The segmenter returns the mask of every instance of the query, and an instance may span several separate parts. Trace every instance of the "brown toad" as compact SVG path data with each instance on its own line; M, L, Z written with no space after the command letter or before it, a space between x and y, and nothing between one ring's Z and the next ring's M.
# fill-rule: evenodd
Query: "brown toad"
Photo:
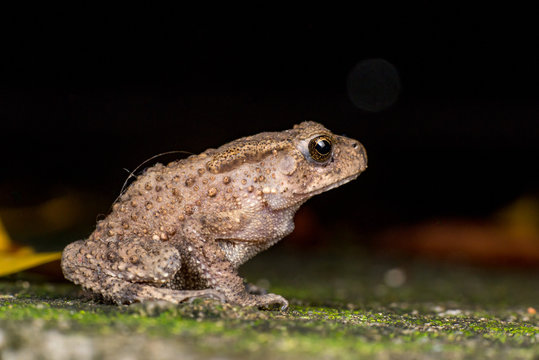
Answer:
M277 294L258 295L249 292L237 271L238 267L253 256L274 244L292 231L294 227L293 218L296 211L309 198L355 179L368 166L364 147L356 140L333 134L319 123L303 122L292 129L280 132L266 132L233 141L216 149L209 149L202 153L164 165L158 164L145 170L128 188L113 206L113 212L98 223L95 230L87 240L76 241L65 248L62 258L62 268L66 278L117 304L157 300L163 300L176 303L199 297L213 297L236 305L266 307L277 303L286 309L288 302Z

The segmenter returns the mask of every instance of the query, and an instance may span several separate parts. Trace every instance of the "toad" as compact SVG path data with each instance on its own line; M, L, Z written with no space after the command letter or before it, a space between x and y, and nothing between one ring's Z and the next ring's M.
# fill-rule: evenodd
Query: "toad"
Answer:
M161 300L177 303L207 296L242 306L255 306L266 308L276 305L286 308L289 303L282 296L270 293L262 294L251 292L237 272L238 267L258 253L268 248L293 231L294 226L293 217L300 206L311 197L342 185L357 178L368 166L365 148L356 140L334 134L318 123L309 121L296 125L291 129L280 132L266 132L238 139L215 149L209 149L200 154L172 162L167 165L160 164L147 168L119 197L108 216L97 223L95 231L86 239L71 243L63 250L61 267L66 278L109 301L119 304Z

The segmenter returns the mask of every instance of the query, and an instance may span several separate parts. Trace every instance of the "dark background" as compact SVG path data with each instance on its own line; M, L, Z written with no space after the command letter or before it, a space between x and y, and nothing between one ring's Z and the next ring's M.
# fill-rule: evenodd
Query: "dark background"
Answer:
M398 5L392 3L358 4L359 9L305 9L292 13L291 8L244 8L170 9L73 7L54 10L47 8L3 11L1 30L0 91L1 151L3 159L0 169L0 206L9 207L36 204L71 189L97 194L105 199L104 214L119 192L128 172L144 160L160 152L183 150L196 153L234 139L262 131L282 130L304 120L317 120L335 132L359 139L368 150L369 168L357 181L308 202L321 222L344 222L366 231L442 217L486 218L522 195L538 193L539 172L538 32L529 10L515 5L496 9L451 3L452 6ZM392 96L382 90L399 80L400 92L397 102L374 112L354 106L347 87L351 70L365 59L384 59L395 67L399 78L375 67L354 82L365 80L363 96L371 89L382 103ZM90 231L96 219L90 216L86 225ZM167 162L175 158L167 155L158 161Z

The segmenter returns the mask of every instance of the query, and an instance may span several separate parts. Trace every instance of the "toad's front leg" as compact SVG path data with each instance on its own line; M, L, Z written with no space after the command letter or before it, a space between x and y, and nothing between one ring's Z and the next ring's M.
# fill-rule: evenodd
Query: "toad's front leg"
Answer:
M224 301L224 296L214 289L190 290L176 290L168 287L171 280L181 267L181 259L178 250L171 246L166 246L151 239L123 239L119 241L113 237L112 239L77 241L67 246L62 255L62 269L66 278L101 296L106 300L119 304L159 300L177 303L202 297L218 299Z
M182 255L186 263L184 268L186 271L180 271L182 279L187 284L193 284L201 288L212 288L216 290L224 296L226 302L243 306L254 306L262 308L270 308L277 305L283 310L287 309L288 305L288 301L280 295L270 293L266 294L254 294L249 292L245 285L244 281L238 274L236 268L226 256L216 240L204 240L199 236L194 234L189 239L190 244Z

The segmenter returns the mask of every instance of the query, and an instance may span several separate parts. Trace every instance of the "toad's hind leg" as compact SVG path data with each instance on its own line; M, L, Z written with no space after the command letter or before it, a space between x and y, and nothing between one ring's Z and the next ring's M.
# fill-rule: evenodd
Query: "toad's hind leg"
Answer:
M176 290L165 287L181 267L181 259L178 250L171 246L164 246L160 244L154 244L152 240L125 239L120 242L113 239L77 241L67 246L62 255L62 269L66 278L101 296L105 299L119 304L126 303L161 300L178 303L196 298L205 297L215 298L224 301L221 293L213 289L195 290Z
M94 273L94 281L100 284L98 288L91 290L96 290L105 300L120 304L128 304L136 302L157 301L161 300L173 303L179 303L193 300L199 298L210 298L222 301L225 300L222 294L216 290L212 289L194 290L175 290L168 288L161 288L146 284L129 282L115 277Z

